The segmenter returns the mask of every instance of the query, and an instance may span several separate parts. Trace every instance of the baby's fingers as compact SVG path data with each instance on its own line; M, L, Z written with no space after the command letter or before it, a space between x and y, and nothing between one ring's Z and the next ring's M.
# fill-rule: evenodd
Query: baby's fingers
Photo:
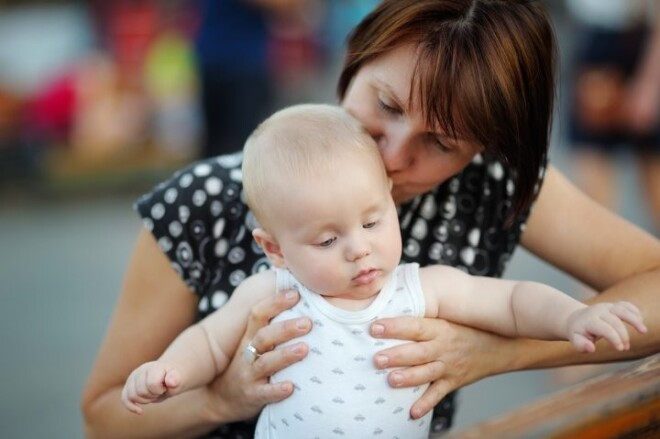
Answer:
M163 382L168 394L172 395L176 394L182 380L181 375L177 369L170 369L166 371Z
M122 397L122 401L125 407L131 412L137 414L142 414L142 409L140 406L129 399L124 399L124 397Z
M121 393L121 400L124 406L130 411L136 414L142 414L142 408L138 404L142 398L138 396L136 388L136 382L135 377L131 375L128 379Z
M579 352L590 353L595 352L595 345L593 341L586 337L582 334L578 333L574 333L571 341L577 351L578 350Z
M156 399L167 391L167 388L164 382L166 374L166 369L148 369L144 375L144 379L140 382L137 383L139 396L152 400Z
M634 327L639 333L646 333L648 330L643 322L643 318L640 311L637 306L629 302L622 301L614 304L611 310L612 313L620 318L620 319Z
M601 316L600 320L588 328L588 330L593 336L605 338L613 347L620 351L629 349L629 337L628 332L623 322L615 315L611 313L608 313Z

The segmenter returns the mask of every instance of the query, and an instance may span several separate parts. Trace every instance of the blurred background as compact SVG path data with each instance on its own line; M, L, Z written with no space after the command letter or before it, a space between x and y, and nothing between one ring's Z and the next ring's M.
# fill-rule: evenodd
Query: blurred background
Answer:
M217 146L239 146L251 128L273 110L299 101L335 102L334 90L347 31L378 2L371 0L310 0L292 14L247 8L238 1L130 0L53 1L0 1L0 377L3 391L0 400L0 438L82 438L79 397L115 302L132 245L141 224L131 205L135 199L177 168L205 156L226 152ZM582 82L590 84L584 103L607 101L612 92L607 80L579 80L577 65L587 58L581 41L589 24L588 0L545 1L554 19L561 50L559 99L551 149L551 161L603 203L652 233L658 234L658 221L653 219L653 193L660 191L659 173L642 167L638 150L626 146L633 141L617 138L617 148L584 147L585 138L576 136L575 98ZM462 390L456 426L460 428L509 410L604 370L600 368L582 367L554 371L522 372L488 379ZM519 249L505 275L549 283L580 298L591 292ZM626 0L622 9L600 18L614 27L626 19L645 29L653 16ZM595 0L602 10L606 1ZM646 6L658 2L641 0ZM643 47L640 39L632 47Z

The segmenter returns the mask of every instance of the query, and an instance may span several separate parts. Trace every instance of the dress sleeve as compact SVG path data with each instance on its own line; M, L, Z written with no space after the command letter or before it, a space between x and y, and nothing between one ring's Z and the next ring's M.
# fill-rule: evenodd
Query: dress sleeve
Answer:
M262 252L252 241L251 230L257 225L243 200L241 174L242 153L199 161L176 172L172 176L138 199L134 206L141 217L144 225L155 237L160 247L170 260L173 268L192 291L200 297L200 317L213 311L225 302L235 287L246 277L266 263Z

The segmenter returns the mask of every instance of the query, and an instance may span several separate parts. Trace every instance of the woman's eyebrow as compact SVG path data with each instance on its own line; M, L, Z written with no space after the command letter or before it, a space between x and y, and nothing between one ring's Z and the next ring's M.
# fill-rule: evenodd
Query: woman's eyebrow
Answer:
M384 89L390 95L392 99L396 101L396 103L404 109L409 110L409 106L406 98L402 100L398 94L390 84L378 78L375 78L375 81L379 87Z
M433 133L434 132L429 132L429 134L433 134L437 137L442 140L447 140L455 142L465 142L469 140L469 139L459 134L458 133L456 137L451 136L444 132L444 130L440 129L438 129L440 130Z

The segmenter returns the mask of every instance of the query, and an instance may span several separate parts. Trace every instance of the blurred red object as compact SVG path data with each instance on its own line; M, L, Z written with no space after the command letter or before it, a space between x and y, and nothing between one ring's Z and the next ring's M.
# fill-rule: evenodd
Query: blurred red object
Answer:
M28 102L24 122L24 128L30 135L56 144L67 140L73 124L76 105L76 72L69 72L48 85L38 93Z

